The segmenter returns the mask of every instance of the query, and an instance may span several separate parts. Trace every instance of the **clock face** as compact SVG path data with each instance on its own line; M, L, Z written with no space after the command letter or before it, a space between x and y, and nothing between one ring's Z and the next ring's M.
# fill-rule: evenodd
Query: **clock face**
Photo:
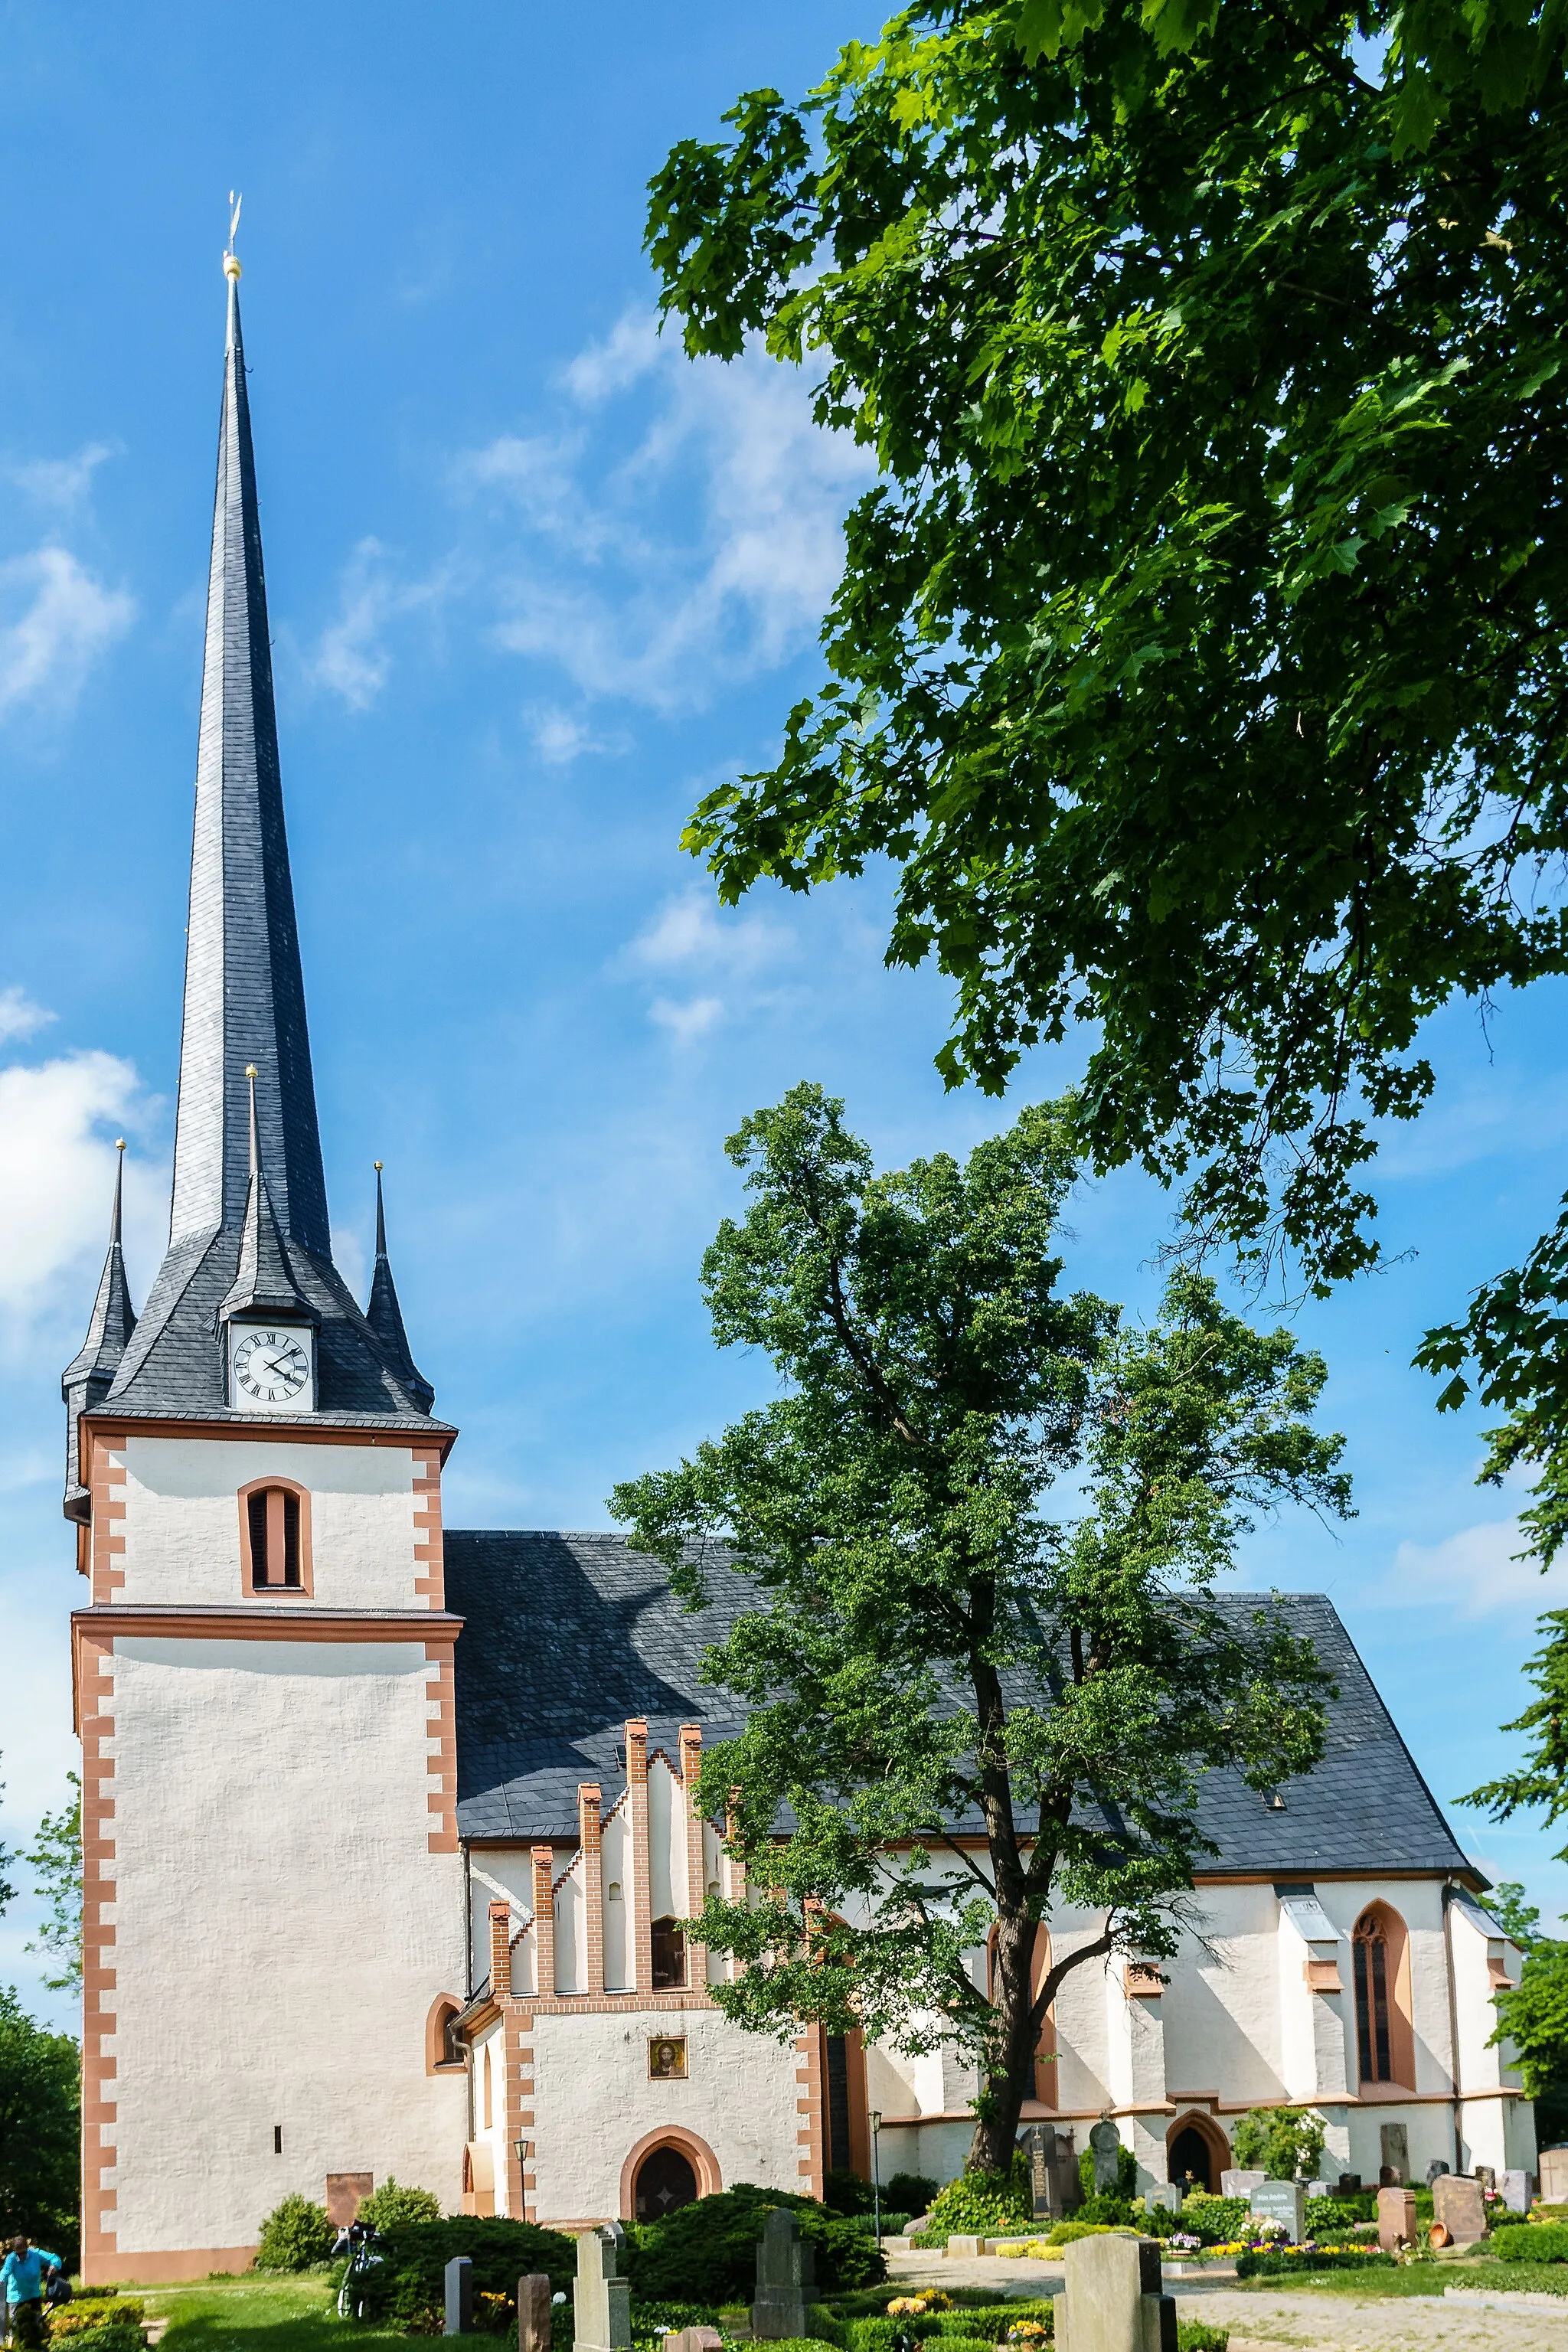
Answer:
M269 1406L288 1402L302 1394L310 1379L310 1360L306 1346L296 1333L288 1329L262 1329L248 1331L236 1345L233 1361L235 1386L240 1396Z

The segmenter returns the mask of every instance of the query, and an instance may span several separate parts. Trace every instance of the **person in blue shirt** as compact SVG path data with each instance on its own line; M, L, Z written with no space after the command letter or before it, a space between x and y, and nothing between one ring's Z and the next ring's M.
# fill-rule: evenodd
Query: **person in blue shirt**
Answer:
M44 2302L45 2274L62 2269L59 2256L30 2245L25 2235L14 2238L0 2267L0 2279L5 2284L6 2340L31 2352L45 2343Z

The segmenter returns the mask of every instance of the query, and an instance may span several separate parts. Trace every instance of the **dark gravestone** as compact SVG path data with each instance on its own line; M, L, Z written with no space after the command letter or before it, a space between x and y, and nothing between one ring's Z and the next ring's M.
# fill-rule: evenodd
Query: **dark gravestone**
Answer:
M466 2256L456 2256L446 2264L444 2276L445 2294L444 2333L447 2336L455 2336L472 2332L473 2293L471 2259Z
M518 2352L552 2352L552 2288L548 2274L533 2273L521 2277L519 2282L517 2301L518 2321Z
M1117 2126L1107 2117L1103 2117L1089 2131L1089 2145L1093 2158L1093 2177L1095 2195L1116 2194L1120 2189L1121 2141Z
M763 2342L803 2338L808 2335L806 2307L816 2300L814 2246L802 2238L796 2215L787 2209L773 2209L768 2212L756 2256L756 2294L752 2315L753 2337Z
M1082 2195L1077 2157L1069 2136L1059 2134L1050 2126L1031 2126L1021 2137L1020 2144L1027 2160L1031 2194L1032 2218L1037 2221L1055 2221L1078 2208Z
M1305 2232L1305 2194L1302 2185L1294 2181L1266 2179L1252 2188L1249 2200L1250 2211L1258 2219L1283 2223L1289 2243L1300 2243Z
M1441 2160L1435 2160L1427 2166L1426 2178L1429 2189L1438 2177L1449 2173L1451 2168L1448 2164Z

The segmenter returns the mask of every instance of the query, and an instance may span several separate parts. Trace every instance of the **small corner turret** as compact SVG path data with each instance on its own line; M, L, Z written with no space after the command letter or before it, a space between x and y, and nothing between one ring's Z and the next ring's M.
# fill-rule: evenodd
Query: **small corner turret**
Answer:
M80 1525L90 1517L90 1498L79 1471L79 1416L100 1402L109 1391L135 1327L122 1254L121 1231L124 1139L116 1139L117 1160L108 1249L85 1340L62 1376L61 1391L68 1415L66 1482L63 1508L66 1517Z
M383 1188L383 1162L374 1162L376 1178L376 1254L373 1283L365 1317L393 1372L422 1413L431 1412L436 1391L413 1362L387 1254Z

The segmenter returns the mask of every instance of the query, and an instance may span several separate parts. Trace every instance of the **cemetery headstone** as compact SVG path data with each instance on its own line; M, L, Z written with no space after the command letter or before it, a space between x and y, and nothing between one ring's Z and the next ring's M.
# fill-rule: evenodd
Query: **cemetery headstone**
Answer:
M1395 2186L1381 2188L1377 2196L1378 2242L1383 2251L1393 2252L1403 2245L1414 2245L1416 2242L1415 2198L1414 2190Z
M1146 2193L1144 2200L1145 2210L1152 2214L1160 2210L1181 2211L1184 2192L1181 2184L1168 2181L1154 2183Z
M1278 2221L1284 2224L1290 2243L1300 2243L1305 2235L1305 2194L1301 2183L1266 2179L1254 2185L1249 2195L1249 2209L1255 2218Z
M1409 2179L1408 2126L1403 2122L1384 2123L1380 2129L1382 2172L1388 2177L1383 2185L1403 2186Z
M1152 2239L1109 2234L1078 2239L1064 2250L1065 2292L1054 2297L1054 2352L1177 2352L1175 2297L1161 2293L1160 2242Z
M1340 2175L1338 2182L1338 2193L1342 2196L1348 2196L1361 2192L1362 2184L1360 2173L1344 2172Z
M456 2256L446 2264L444 2275L445 2297L444 2334L450 2336L472 2332L472 2264L469 2256Z
M1027 2162L1031 2194L1032 2217L1037 2221L1054 2219L1051 2202L1051 2177L1055 2134L1039 2126L1034 2126L1022 2136Z
M1121 2140L1118 2128L1107 2116L1103 2116L1089 2131L1089 2147L1092 2153L1094 2189L1097 2195L1116 2194L1120 2187Z
M1306 2186L1305 2193L1309 2203L1315 2199L1333 2196L1335 2192L1333 2184L1321 2179L1309 2182Z
M1265 2181L1268 2176L1262 2169L1241 2169L1230 2168L1221 2172L1221 2194L1227 2198L1249 2198L1253 2189Z
M1538 2160L1540 2171L1540 2190L1542 2200L1551 2203L1568 2202L1568 2145L1549 2147L1540 2151Z
M1477 2164L1474 2168L1474 2177L1484 2190L1496 2190L1496 2175L1493 2168L1484 2164Z
M810 2242L802 2238L796 2215L787 2209L776 2208L768 2212L756 2256L756 2294L752 2312L753 2338L763 2341L798 2339L807 2336L806 2307L816 2300L815 2250Z
M1426 2186L1430 2189L1438 2176L1449 2173L1451 2168L1448 2164L1441 2160L1435 2160L1428 2165L1426 2177Z
M663 2352L722 2352L723 2337L717 2328L705 2326L693 2326L667 2336L663 2340Z
M552 2352L552 2288L548 2274L531 2273L520 2277L517 2300L518 2324L518 2352Z
M1452 2242L1461 2245L1477 2242L1485 2234L1485 2210L1481 2185L1476 2178L1448 2173L1437 2177L1433 2183L1434 2221L1447 2229Z
M618 2222L584 2232L577 2240L577 2273L574 2286L574 2352L628 2352L632 2342L629 2312L630 2282L619 2275L619 2257L625 2247L625 2235Z
M1501 2174L1500 2186L1504 2207L1508 2211L1522 2215L1528 2213L1531 2204L1531 2176L1526 2170L1510 2169Z

